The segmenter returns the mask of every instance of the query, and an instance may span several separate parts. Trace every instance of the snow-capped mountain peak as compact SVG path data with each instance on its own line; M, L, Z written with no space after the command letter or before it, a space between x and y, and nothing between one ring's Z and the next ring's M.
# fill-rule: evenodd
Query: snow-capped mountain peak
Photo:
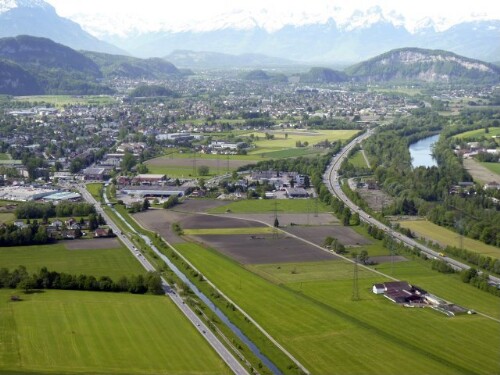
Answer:
M338 20L339 27L345 31L352 31L358 29L363 29L368 28L378 23L390 23L397 27L405 26L406 22L405 18L400 14L392 10L387 12L383 10L380 6L375 6L364 10L357 10L353 12L351 16L343 20Z
M46 2L42 0L0 0L0 14L4 13L16 8L34 8L51 9L55 9L51 5Z

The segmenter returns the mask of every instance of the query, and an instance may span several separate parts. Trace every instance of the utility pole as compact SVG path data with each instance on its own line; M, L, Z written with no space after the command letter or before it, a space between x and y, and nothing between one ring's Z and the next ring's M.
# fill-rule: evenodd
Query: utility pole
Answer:
M279 234L278 229L276 224L278 223L277 205L277 201L275 199L274 204L274 212L273 231L273 239L277 239L279 238Z
M355 256L357 257L354 260L354 265L353 280L352 297L352 301L359 301L359 294L358 275L358 264L359 256Z

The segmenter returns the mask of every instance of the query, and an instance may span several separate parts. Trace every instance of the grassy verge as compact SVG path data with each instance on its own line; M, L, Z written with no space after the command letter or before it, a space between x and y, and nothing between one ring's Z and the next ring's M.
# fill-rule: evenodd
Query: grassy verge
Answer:
M158 296L49 290L43 293L21 294L22 302L9 302L10 290L0 290L0 335L1 339L0 362L0 373L11 374L16 372L44 374L191 374L230 374L229 370L199 334L166 298Z

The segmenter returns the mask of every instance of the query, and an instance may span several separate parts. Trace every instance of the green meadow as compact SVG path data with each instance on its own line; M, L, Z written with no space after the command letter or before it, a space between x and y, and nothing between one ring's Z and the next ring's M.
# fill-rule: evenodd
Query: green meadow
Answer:
M424 220L417 220L413 221L402 221L398 223L404 228L408 228L412 231L416 232L419 236L430 239L446 246L452 246L460 248L462 242L464 248L470 251L494 258L500 258L500 249L497 247L488 245L484 243L464 236L460 239L459 235L455 232L437 225L431 222Z
M9 154L5 153L0 153L0 160L10 160L11 158Z
M353 283L353 264L342 260L310 264L304 263L242 266L217 252L194 244L187 243L176 246L203 274L247 312L304 365L313 373L370 374L392 374L415 373L438 374L490 374L499 372L498 353L500 349L500 322L480 315L467 315L449 318L430 309L405 309L371 292L372 284L389 280L362 267L358 270L359 301L352 301ZM376 265L377 269L394 273L394 277L407 280L443 298L499 319L498 299L461 282L458 275L443 275L431 270L423 261L416 260L391 264Z
M14 221L15 219L15 215L12 213L7 213L3 212L1 213L0 214L0 224L1 224Z
M487 134L484 128L468 131L454 136L457 138L463 139L472 138L479 138L484 136L484 137L488 138L494 136L500 136L500 127L490 127L488 128L488 132Z
M24 102L36 102L49 104L57 107L61 107L67 105L87 105L91 104L96 105L103 105L115 103L116 101L113 97L109 96L101 95L82 96L62 95L36 95L34 96L19 96L14 98L14 100Z
M0 373L5 374L162 374L197 374L202 375L229 374L230 372L196 330L179 312L172 302L161 296L49 290L39 293L27 294L16 292L23 300L19 302L11 302L9 296L13 294L12 290L0 289Z
M251 133L258 139L254 141L257 149L290 148L295 148L298 141L302 143L307 142L309 147L322 141L327 140L331 142L340 140L341 141L349 139L359 132L358 130L319 130L307 131L293 130L289 131L283 130L281 131L274 131L270 134L274 135L273 139L266 139L266 134L262 132Z
M86 183L86 188L91 195L99 202L101 201L102 191L104 184L102 183L88 183L87 185Z
M488 162L481 162L480 164L492 172L500 176L500 163Z
M171 178L183 178L194 177L198 175L197 170L190 167L184 167L153 165L146 163L149 173L154 174L163 174ZM218 174L217 168L210 168L209 175L203 177L205 178L209 178ZM226 173L226 169L221 167L219 170L219 174ZM235 169L230 167L229 172L231 172Z
M9 247L0 247L0 266L12 270L20 265L24 265L29 272L36 272L42 267L46 267L52 271L63 272L73 274L83 274L92 275L96 277L104 276L108 276L116 281L122 276L128 276L146 273L139 263L125 247L120 244L118 247L107 249L92 249L93 241L101 241L98 239L90 239L88 240L81 240L88 242L88 249L70 250L66 248L65 244L60 242L55 244Z
M368 167L361 151L357 151L354 155L353 157L349 158L349 162L354 166L357 168L366 168Z

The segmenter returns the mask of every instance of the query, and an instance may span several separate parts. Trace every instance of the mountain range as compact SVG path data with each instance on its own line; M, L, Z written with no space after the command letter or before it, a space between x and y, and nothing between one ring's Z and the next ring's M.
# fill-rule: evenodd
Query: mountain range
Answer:
M11 37L19 35L30 35L48 38L54 41L71 47L78 50L88 50L118 54L128 54L123 50L119 49L111 44L98 39L82 29L80 25L66 18L60 17L56 12L55 8L43 0L0 0L0 37Z
M48 94L73 94L77 95L92 94L107 94L112 93L111 89L101 82L104 79L122 78L129 79L161 79L181 77L187 73L179 70L172 64L160 58L141 59L127 56L75 50L46 38L22 35L16 37L0 38L0 94L21 95Z
M0 94L22 95L41 94L108 94L113 91L103 83L107 79L121 78L139 80L144 79L153 80L176 79L192 72L181 71L171 63L159 58L143 59L127 56L75 50L46 38L27 36L0 38ZM363 82L437 82L496 83L500 82L500 68L495 65L457 55L447 51L410 48L393 50L361 63L348 67L344 72L322 67L314 67L308 72L292 76L304 83L337 83L354 81ZM286 82L291 78L282 73L269 73L261 69L248 72L241 77L246 80L276 82Z
M221 23L218 28L204 30L162 31L138 33L123 36L103 35L105 42L96 38L85 31L75 22L57 15L56 10L44 0L0 0L0 37L23 34L46 37L78 50L85 50L124 55L130 54L141 57L160 57L169 56L169 60L182 66L194 68L213 66L219 58L216 54L235 54L238 58L225 59L225 63L231 63L235 66L249 66L255 56L260 56L254 66L262 66L263 56L274 56L267 61L269 66L276 65L276 61L294 61L311 65L320 64L325 65L342 64L347 65L367 59L393 49L408 47L416 47L451 51L460 55L491 62L500 61L500 20L462 22L444 30L436 29L436 25L428 22L409 32L398 17L387 17L380 8L375 7L368 13L355 14L348 24L340 24L331 18L325 21L301 25L283 25L276 29L268 29L251 20L243 22L244 27L233 22ZM204 56L190 54L186 51L203 52Z

